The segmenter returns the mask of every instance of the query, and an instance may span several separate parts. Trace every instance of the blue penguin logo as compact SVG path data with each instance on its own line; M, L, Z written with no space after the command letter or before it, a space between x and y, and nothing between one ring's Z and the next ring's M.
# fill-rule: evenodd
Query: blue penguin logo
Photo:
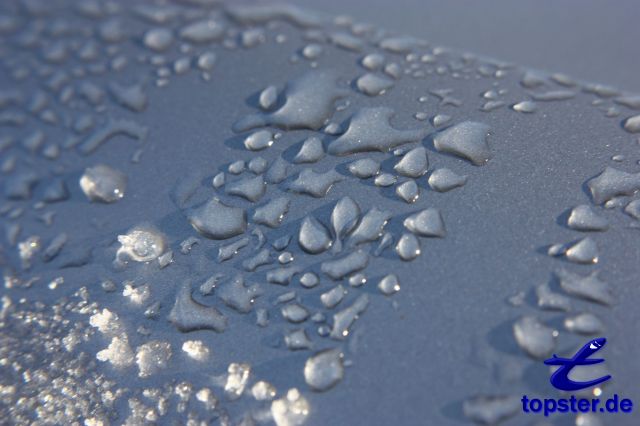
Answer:
M612 376L608 375L590 381L580 382L576 382L569 379L568 375L575 366L582 365L592 365L604 362L604 359L590 359L589 357L600 350L606 343L606 338L597 338L588 342L571 358L561 358L554 354L552 358L545 360L543 364L550 365L555 365L560 366L552 375L550 379L551 384L557 389L565 391L575 391L594 386L609 380Z

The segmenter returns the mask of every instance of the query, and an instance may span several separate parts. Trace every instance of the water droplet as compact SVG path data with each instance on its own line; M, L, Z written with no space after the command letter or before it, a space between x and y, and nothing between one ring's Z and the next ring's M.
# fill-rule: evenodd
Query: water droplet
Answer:
M513 330L515 338L519 346L530 356L537 359L543 359L549 356L553 351L555 347L556 341L554 330L540 322L537 318L530 316L524 316L515 322L513 326Z
M435 128L439 128L447 124L452 120L451 116L443 114L438 114L432 118L432 123Z
M121 245L116 254L117 261L125 261L129 259L138 262L148 262L153 260L160 256L164 251L166 247L164 237L162 234L150 227L144 226L134 228L124 235L120 235L116 238Z
M368 263L368 255L362 251L355 251L341 258L323 262L320 270L334 280L339 280L346 276L364 269Z
M409 231L423 237L435 237L444 238L446 235L446 230L442 216L439 210L434 208L429 208L407 217L404 221L403 224Z
M257 202L262 198L266 191L266 184L261 176L255 176L257 177L240 180L226 185L226 193L232 195L240 196L251 202Z
M243 277L239 275L229 282L219 287L216 293L221 300L229 307L240 313L247 313L252 310L255 299L263 293L258 285L246 286Z
M209 348L200 340L188 340L183 343L182 347L182 351L186 353L189 357L197 361L203 362L207 360L209 356Z
M315 391L325 391L330 389L340 382L344 376L343 355L338 349L329 349L318 353L307 359L304 369L304 375L306 383Z
M143 42L146 47L157 52L163 51L169 48L173 41L173 36L172 32L168 29L164 28L154 28L147 31L143 38Z
M372 159L366 158L364 159L357 160L349 164L348 169L353 175L361 179L369 178L375 176L379 173L380 168L380 164L376 161Z
M537 93L529 92L530 96L535 100L540 101L556 101L565 100L573 98L576 94L576 92L569 90L561 89L556 90L552 90L544 92Z
M389 173L383 173L375 177L374 183L376 186L381 187L388 187L394 185L397 181L397 177Z
M632 133L636 133L640 132L640 115L636 115L628 118L624 120L623 125L624 129L629 132Z
M467 182L467 175L459 175L447 168L441 168L432 172L428 179L428 183L433 190L440 192L446 192L462 186Z
M561 294L553 292L547 283L536 286L536 294L538 301L538 308L545 310L554 310L567 311L571 310L571 304L569 298Z
M366 294L362 294L348 307L338 312L333 315L333 326L330 333L331 337L338 340L342 340L347 337L353 324L366 309L369 303L369 299Z
M249 135L244 141L244 145L247 150L256 151L262 150L267 148L273 145L274 141L273 135L270 131L266 130L260 130Z
M335 183L341 181L342 177L334 170L330 170L324 173L317 173L310 169L305 169L300 172L297 178L290 184L289 189L293 192L310 195L317 198L324 197Z
M346 294L346 291L343 286L339 284L321 295L320 298L323 305L328 309L332 309L340 303L344 298Z
M521 405L520 399L514 396L491 396L479 395L463 401L463 412L466 417L472 421L480 424L495 425L500 423L505 420L514 416L519 412Z
M607 220L599 215L588 205L579 205L572 209L567 222L570 228L581 231L604 231L608 229L609 225Z
M631 202L624 208L624 212L635 219L639 219L640 221L640 200L635 200Z
M332 241L328 231L321 223L311 216L307 216L303 221L300 228L298 239L298 241L302 249L311 254L318 254L323 252L331 246Z
M256 210L253 216L253 221L257 223L265 225L274 228L280 225L285 216L288 211L290 202L288 198L284 197L279 197L270 201L265 205L257 209Z
M572 262L586 264L594 264L598 262L598 248L595 242L592 238L588 237L579 241L567 249L565 253L566 258Z
M284 306L281 310L282 316L288 321L294 323L300 323L305 321L309 316L309 311L303 306L299 304L295 303L291 303Z
M157 340L152 340L138 347L136 354L136 361L139 371L138 375L143 378L148 377L167 367L172 354L170 343Z
M492 157L486 139L490 129L486 124L475 122L467 121L446 129L438 133L433 139L434 146L438 151L452 154L458 156L467 160L478 166L484 165Z
M259 401L265 401L272 400L276 395L276 388L268 382L262 381L258 381L251 387L251 392L254 398Z
M292 331L285 335L285 343L288 349L293 351L298 350L307 350L311 348L312 344L304 329L298 329Z
M385 59L383 55L378 53L370 53L363 58L361 62L364 67L369 70L375 71L381 68L384 64Z
M403 200L408 203L413 203L419 198L420 192L416 182L411 179L401 184L396 187L396 194Z
M406 130L398 130L391 126L390 120L395 114L393 110L385 107L376 107L372 108L362 108L351 117L348 129L344 134L329 144L328 152L333 155L346 155L361 152L378 151L385 152L405 143L415 142L423 138L426 134L426 129Z
M415 235L406 233L401 236L396 246L396 251L402 260L407 261L413 260L418 257L421 253L421 249L420 244L418 239Z
M243 233L246 228L246 214L243 209L224 205L219 201L214 199L193 210L188 214L188 218L191 224L199 233L208 238L219 240L223 239L227 239Z
M260 93L259 98L259 105L263 110L268 111L272 109L276 105L278 95L276 86L271 85L267 87Z
M369 96L376 96L381 95L387 92L387 90L394 86L394 81L386 77L374 74L375 73L368 73L363 75L356 80L356 87L363 93Z
M316 286L319 282L319 278L318 277L315 273L311 272L307 272L300 278L300 282L303 287L308 288L312 288Z
M563 269L556 271L556 275L560 281L561 288L567 293L574 296L595 302L605 305L612 305L614 300L610 286L605 282L598 278L597 271L586 276L582 276Z
M287 392L286 397L273 401L271 405L271 412L273 419L277 426L300 426L305 423L310 411L309 405L307 401L300 393L297 389L293 388Z
M222 332L226 329L227 323L226 317L215 308L203 305L195 301L192 296L189 282L184 282L181 286L177 293L175 303L169 315L169 319L181 332L187 332L204 329L213 330L217 332Z
M273 184L277 184L283 181L287 176L287 163L279 156L271 165L265 176L266 182Z
M564 325L567 330L571 332L586 335L592 335L604 333L604 325L600 319L595 315L591 313L582 313L574 316L565 318Z
M224 387L225 393L229 399L233 400L238 398L242 395L249 380L251 372L251 367L249 364L241 363L232 363L228 365L227 374L227 379Z
M336 203L331 215L331 225L335 236L334 251L339 252L342 246L341 240L346 235L357 225L360 215L360 211L359 207L355 201L346 195Z
M390 213L386 211L381 211L374 207L367 212L349 238L349 246L355 246L363 243L375 241L381 236L388 221L391 217Z
M244 131L263 126L274 126L284 129L306 129L319 130L333 114L335 102L346 94L344 90L336 87L337 74L332 71L324 70L311 70L302 76L287 83L284 93L285 103L274 112L269 113L249 115L234 124L234 131Z
M616 196L627 195L632 195L640 189L640 173L633 174L618 170L611 167L607 167L600 174L587 182L589 188L594 202L597 204L602 204Z
M143 111L146 107L148 102L142 86L137 84L129 86L124 86L114 82L114 83L109 84L110 93L119 104L133 111L138 112Z
M80 179L79 183L82 190L89 200L93 201L97 201L105 203L112 203L121 199L124 197L127 184L127 177L121 172L105 165L95 165L97 166L87 168Z
M322 142L318 137L308 137L304 142L298 153L296 155L293 160L293 162L298 164L305 163L313 163L318 161L323 158L325 154Z
M188 24L180 30L179 36L186 41L194 43L207 43L221 39L224 35L224 27L219 23L210 19L196 21Z
M536 111L538 106L534 103L536 102L528 101L523 101L513 105L512 107L514 111L525 113L532 113Z
M428 166L428 159L425 147L419 146L406 153L398 163L394 166L394 170L401 175L413 178L418 178L426 173Z
M400 285L397 276L393 274L389 274L382 278L378 284L378 288L383 294L388 296L398 292L400 289Z

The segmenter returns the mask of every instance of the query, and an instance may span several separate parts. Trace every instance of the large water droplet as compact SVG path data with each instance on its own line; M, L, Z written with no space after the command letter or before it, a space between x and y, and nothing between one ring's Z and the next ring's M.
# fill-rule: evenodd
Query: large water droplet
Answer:
M121 199L124 197L127 183L127 177L121 172L105 165L95 165L97 166L87 168L80 179L79 183L82 190L89 200L93 201L97 201L105 203L112 203Z
M325 391L336 385L344 377L343 357L342 353L337 349L330 349L318 353L307 359L304 369L304 375L306 383L314 390L319 391Z
M486 138L490 129L486 124L475 122L467 121L446 129L438 133L433 139L434 146L439 151L449 153L458 156L467 160L478 166L484 165L491 157L490 149L487 143Z
M243 209L224 205L219 201L214 199L191 211L188 215L189 220L191 224L199 233L208 238L220 240L221 239L227 239L240 234L244 232L246 228L246 214Z
M321 223L311 216L307 216L303 221L300 228L298 239L298 241L302 249L311 254L318 254L328 249L331 245L332 241L328 231Z

